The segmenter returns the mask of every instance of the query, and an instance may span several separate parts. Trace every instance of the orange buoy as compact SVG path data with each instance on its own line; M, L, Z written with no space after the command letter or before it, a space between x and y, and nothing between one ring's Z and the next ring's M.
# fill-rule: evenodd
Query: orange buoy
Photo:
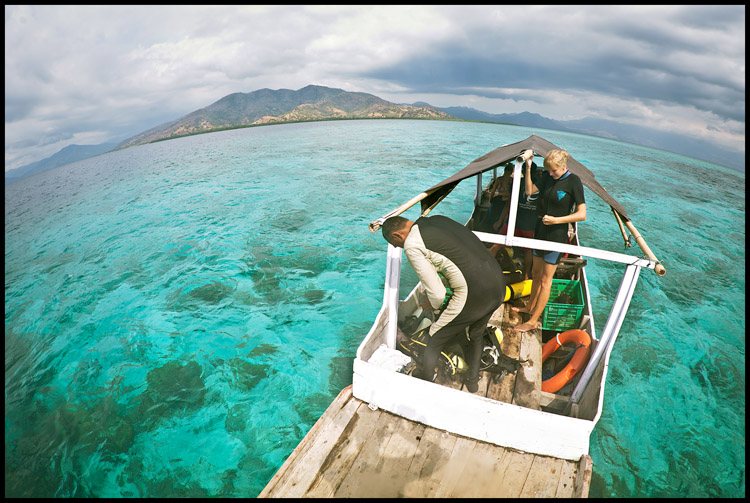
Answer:
M562 370L552 377L546 380L542 381L542 391L553 393L559 390L566 384L584 367L589 355L590 351L591 340L589 334L582 330L574 329L559 334L554 338L549 340L543 347L542 356L542 364L553 353L564 344L570 342L574 343L578 346L573 357Z

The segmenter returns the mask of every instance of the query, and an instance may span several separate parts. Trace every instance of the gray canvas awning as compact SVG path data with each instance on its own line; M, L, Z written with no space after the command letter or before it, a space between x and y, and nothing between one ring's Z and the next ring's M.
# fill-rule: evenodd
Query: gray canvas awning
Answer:
M380 228L385 220L393 216L399 215L417 203L421 202L421 210L423 215L431 210L457 186L459 182L467 178L489 170L514 160L527 150L532 150L535 155L545 157L551 150L562 150L557 146L533 134L526 139L513 144L502 146L476 159L463 169L414 197L397 208L370 223L369 228L373 232ZM631 232L633 237L648 258L657 263L654 269L659 276L663 276L667 271L651 251L643 238L634 226L621 204L616 201L596 180L592 172L571 156L567 162L567 168L581 179L582 183L607 203L614 213L627 246L630 247L630 239L627 237L625 227Z
M533 135L526 139L509 145L500 147L476 159L460 171L426 190L426 196L421 201L421 208L423 212L428 209L433 207L452 191L459 182L467 178L497 167L515 159L524 151L530 149L537 155L544 157L552 150L562 150L561 148L542 138ZM582 183L606 202L626 221L630 220L622 206L597 182L592 172L571 156L567 162L567 168L581 179Z

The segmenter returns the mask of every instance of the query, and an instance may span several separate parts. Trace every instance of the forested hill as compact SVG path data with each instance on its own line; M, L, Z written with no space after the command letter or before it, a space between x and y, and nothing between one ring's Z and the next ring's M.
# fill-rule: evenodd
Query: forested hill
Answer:
M117 149L175 137L223 129L262 124L331 119L382 118L423 118L427 119L452 118L449 114L430 106L420 106L392 103L367 93L351 92L322 86L310 85L296 91L285 89L274 90L262 89L248 93L234 93L226 96L208 106L139 134L119 144Z

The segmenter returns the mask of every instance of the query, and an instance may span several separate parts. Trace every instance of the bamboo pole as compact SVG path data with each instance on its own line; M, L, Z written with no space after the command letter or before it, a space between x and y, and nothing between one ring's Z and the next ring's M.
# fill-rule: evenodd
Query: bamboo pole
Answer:
M619 214L618 213L615 209L611 207L611 209L614 215L619 227L625 242L625 246L629 248L633 245L628 237Z
M424 210L421 214L422 217L427 216L437 205L439 203L446 197L450 194L457 184L454 184L452 188L451 188L441 196L430 206Z
M429 195L427 192L423 192L408 201L385 215L377 219L369 224L369 228L373 233L380 228L385 220L391 217L396 216L404 212Z
M529 159L533 157L533 151L532 149L528 149L524 151L516 158L517 162L524 162Z
M654 269L658 276L664 276L666 273L666 271L662 264L657 259L631 221L627 220L625 224L628 228L638 244L647 257L657 263Z

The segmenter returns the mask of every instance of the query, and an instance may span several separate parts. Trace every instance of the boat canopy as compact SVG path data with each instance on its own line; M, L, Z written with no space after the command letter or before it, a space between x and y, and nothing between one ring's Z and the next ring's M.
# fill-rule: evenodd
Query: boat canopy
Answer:
M530 149L537 155L544 157L552 150L564 150L539 136L533 135L526 139L518 142L500 147L476 159L460 171L426 190L426 196L421 201L421 208L423 212L433 207L452 191L459 182L469 177L497 167L515 159L523 152ZM577 175L585 186L591 190L607 203L626 221L630 220L622 206L597 182L593 173L587 168L571 156L567 162L567 169Z

